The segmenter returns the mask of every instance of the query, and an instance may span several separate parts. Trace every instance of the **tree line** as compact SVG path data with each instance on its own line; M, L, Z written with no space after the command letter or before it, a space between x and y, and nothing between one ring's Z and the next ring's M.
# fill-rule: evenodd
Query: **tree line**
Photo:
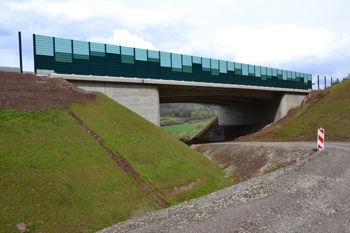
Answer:
M179 103L166 103L160 105L161 126L184 124L192 123L205 120L210 119L217 115L217 106L213 105L201 104Z

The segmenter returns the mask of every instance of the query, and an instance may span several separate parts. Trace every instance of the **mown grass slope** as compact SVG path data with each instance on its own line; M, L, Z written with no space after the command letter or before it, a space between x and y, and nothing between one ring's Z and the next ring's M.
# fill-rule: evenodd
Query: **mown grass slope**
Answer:
M350 141L350 80L348 80L341 82L322 91L314 91L308 96L309 100L306 98L306 103L296 109L284 119L268 128L253 134L236 139L236 141L315 141L316 146L317 135L317 131L321 126L325 131L325 142L330 141Z
M69 108L92 130L99 135L103 143L113 152L122 154L143 178L157 186L162 191L168 190L180 185L187 184L200 178L200 182L190 190L173 197L174 203L184 201L204 194L216 190L220 185L217 180L221 173L220 169L202 155L148 121L103 95L100 95L95 102L87 105L73 104ZM191 193L188 197L186 193Z
M134 185L134 181L123 172L106 153L104 149L89 135L62 109L55 109L50 112L43 111L38 113L32 112L23 113L18 111L0 111L0 207L1 211L0 226L0 232L18 232L15 225L21 222L33 222L33 227L39 232L92 232L119 221L123 221L131 215L131 211L142 205L151 204L147 196Z
M130 218L134 212L145 207L156 210L160 208L143 192L138 189L136 182L120 168L96 140L83 130L71 116L63 108L55 108L50 111L43 110L39 112L21 112L16 110L0 111L0 232L18 232L16 224L22 222L26 223L33 222L27 227L33 232L94 232ZM225 182L221 178L221 172L219 168L204 157L159 128L103 95L99 95L96 101L88 104L72 104L68 107L92 130L99 135L103 143L108 149L123 155L141 175L144 180L152 183L167 196L167 200L174 204L212 192L225 186ZM191 189L171 197L168 191L176 187L198 179L200 181Z

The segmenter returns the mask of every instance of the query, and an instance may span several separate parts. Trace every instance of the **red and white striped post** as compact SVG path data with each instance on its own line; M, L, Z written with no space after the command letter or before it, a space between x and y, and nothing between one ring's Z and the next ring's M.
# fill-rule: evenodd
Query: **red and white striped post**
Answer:
M319 129L318 130L318 138L317 149L320 150L324 149L324 136L325 130L321 128Z

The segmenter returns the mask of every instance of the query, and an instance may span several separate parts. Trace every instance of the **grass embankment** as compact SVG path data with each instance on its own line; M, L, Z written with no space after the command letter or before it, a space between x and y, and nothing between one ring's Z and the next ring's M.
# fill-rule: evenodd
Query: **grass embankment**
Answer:
M196 138L200 139L208 130L213 123L218 119L218 115L216 116L212 119L209 121L207 121L203 128L202 128L191 137L191 140L195 138Z
M317 131L321 126L325 131L325 142L330 141L350 141L350 80L347 80L330 87L322 91L315 91L309 95L313 99L307 104L294 110L296 112L285 119L282 119L283 123L278 123L266 129L259 132L237 140L238 141L303 141L317 141Z
M200 121L202 122L198 122L190 124L186 124L170 126L164 126L160 128L162 129L168 133L176 137L185 132L189 132L189 133L193 131L198 123L204 123L207 121Z
M49 112L45 111L38 112L0 111L0 207L1 211L0 222L0 232L18 232L15 225L21 222L34 224L28 227L33 232L93 232L125 220L131 217L133 212L147 208L156 210L160 208L145 194L137 188L136 182L122 171L95 139L85 132L67 112L59 107ZM99 135L104 145L115 153L119 152L126 158L145 181L153 183L159 190L167 195L167 200L173 204L201 196L224 187L220 169L200 154L193 150L159 128L103 95L99 95L95 102L83 105L73 104L69 107L89 128ZM169 191L178 186L187 184L198 179L200 181L189 190L170 196Z
M56 109L49 112L43 111L38 113L32 112L24 113L17 111L0 112L0 173L1 179L0 184L0 207L1 211L0 226L0 232L18 232L15 225L21 222L33 222L32 228L40 232L91 232L125 219L129 217L133 209L137 209L139 205L148 204L149 198L134 185L134 181L123 172L106 153L96 140L89 135L62 109Z

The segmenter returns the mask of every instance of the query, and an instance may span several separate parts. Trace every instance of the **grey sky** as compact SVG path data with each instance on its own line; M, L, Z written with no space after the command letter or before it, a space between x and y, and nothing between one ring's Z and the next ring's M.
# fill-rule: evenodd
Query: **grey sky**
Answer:
M32 33L50 36L123 45L127 46L147 48L252 64L291 70L313 74L315 80L316 74L342 78L350 71L350 1L346 0L319 1L309 0L225 0L205 1L193 0L159 1L155 0L141 1L120 0L116 1L103 0L79 1L12 0L8 1L1 0L0 5L0 66L18 66L18 47L17 32L22 30L24 55L24 70L33 70Z

